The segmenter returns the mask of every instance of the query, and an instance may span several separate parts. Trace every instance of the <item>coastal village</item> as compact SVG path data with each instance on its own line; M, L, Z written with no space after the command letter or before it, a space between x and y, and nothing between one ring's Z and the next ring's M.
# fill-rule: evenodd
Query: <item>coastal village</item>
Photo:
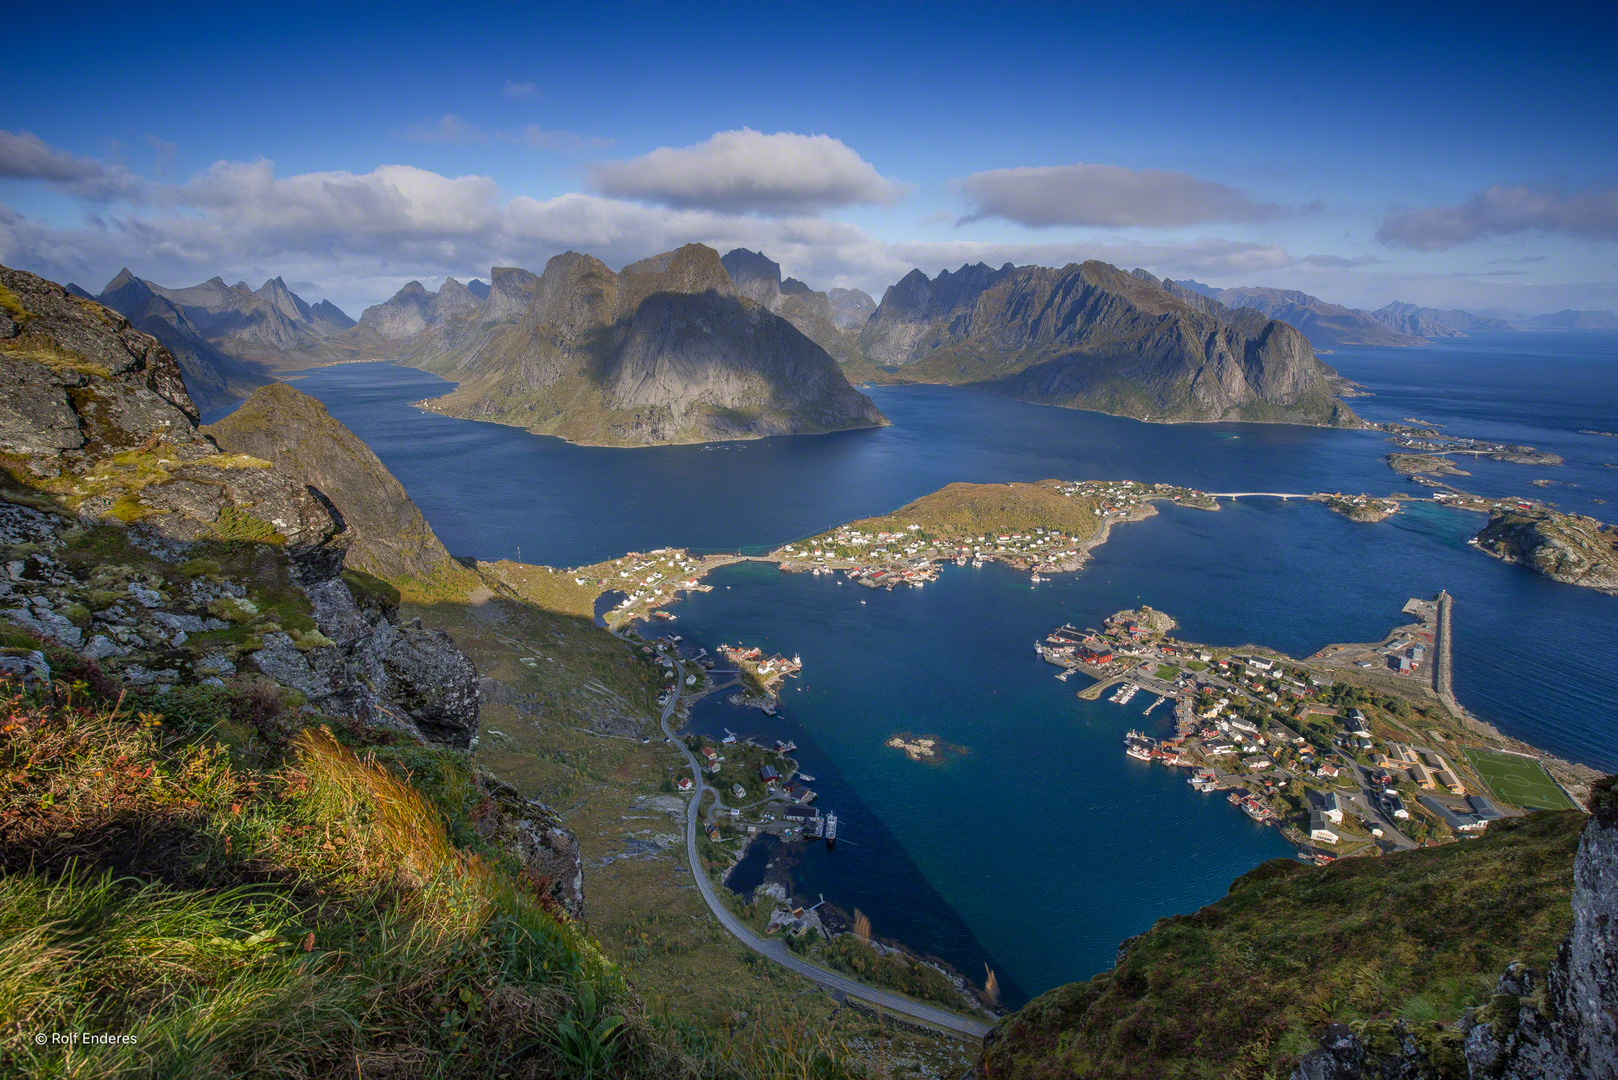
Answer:
M1379 643L1330 645L1302 661L1258 648L1212 648L1175 639L1173 619L1150 609L1115 613L1099 628L1058 627L1034 646L1042 659L1062 669L1057 679L1083 674L1094 681L1078 694L1093 700L1110 690L1107 700L1127 709L1148 697L1139 726L1160 731L1155 737L1132 727L1122 736L1122 752L1139 761L1190 770L1185 781L1200 791L1219 792L1256 822L1278 825L1304 858L1321 864L1342 857L1371 855L1477 836L1494 820L1530 809L1576 807L1596 774L1585 768L1538 755L1464 713L1448 690L1448 596L1410 600L1403 610L1413 621L1396 627Z

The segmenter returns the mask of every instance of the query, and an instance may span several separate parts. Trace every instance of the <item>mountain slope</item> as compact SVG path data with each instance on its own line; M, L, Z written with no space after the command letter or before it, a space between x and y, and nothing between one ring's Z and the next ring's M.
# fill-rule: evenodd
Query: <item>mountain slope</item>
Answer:
M698 244L628 265L617 275L593 257L571 252L552 258L541 277L514 268L495 268L487 301L410 342L403 361L458 381L456 391L427 405L449 415L513 424L583 443L615 445L705 441L876 426L886 422L868 399L853 389L830 356L785 319L738 293L717 252Z
M1574 856L1586 815L1568 810L1494 822L1482 839L1372 858L1349 859L1316 870L1290 860L1271 860L1235 881L1225 898L1190 915L1168 917L1121 946L1116 967L1091 979L1046 992L1005 1021L988 1038L979 1074L987 1080L1101 1076L1122 1080L1212 1076L1281 1076L1314 1047L1314 1037L1330 1022L1411 1018L1414 1037L1442 1047L1446 1031L1432 1020L1453 1021L1468 1003L1487 1001L1501 970L1517 960L1547 967L1570 930Z
M1369 312L1343 307L1299 291L1252 287L1219 290L1215 298L1228 307L1251 307L1272 318L1281 320L1296 328L1317 348L1330 348L1342 346L1407 346L1425 344L1422 338L1394 330Z
M930 280L917 269L890 288L859 336L860 353L899 380L974 385L1032 401L1162 420L1240 420L1347 424L1357 420L1335 396L1335 372L1319 363L1302 334L1253 310L1228 311L1194 294L1183 298L1143 271L1135 276L1095 261L1059 268L970 265Z
M226 418L202 429L221 449L265 460L328 496L340 508L343 522L352 537L346 563L412 593L446 591L462 595L478 585L478 578L449 555L407 493L376 456L359 438L328 414L323 404L281 382L258 389Z

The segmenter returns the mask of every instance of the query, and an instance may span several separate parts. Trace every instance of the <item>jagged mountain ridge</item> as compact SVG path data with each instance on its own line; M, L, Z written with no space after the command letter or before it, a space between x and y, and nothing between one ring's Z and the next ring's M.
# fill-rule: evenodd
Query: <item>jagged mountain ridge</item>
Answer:
M136 328L157 338L175 355L185 375L188 390L205 410L236 401L270 380L265 370L290 354L319 349L354 326L354 321L327 299L312 306L291 290L280 276L268 280L256 291L241 283L229 287L217 276L196 286L170 289L137 277L126 267L111 279L98 296L90 297L128 318Z
M1369 313L1396 331L1423 337L1463 336L1478 332L1516 332L1519 327L1505 320L1476 314L1458 309L1441 309L1419 306L1396 301Z
M790 277L783 279L779 264L760 253L738 248L727 253L721 260L731 278L737 292L784 318L841 363L849 358L856 342L858 327L840 321L829 294L815 291L802 282Z
M1316 359L1306 339L1292 327L1249 309L1230 311L1194 293L1177 292L1143 270L1131 275L1107 264L1093 261L1060 268L972 265L930 279L917 269L890 288L859 336L859 354L899 380L977 385L1026 400L1163 420L1245 420L1352 424L1358 420L1336 397L1336 374Z
M513 424L587 444L616 445L705 441L876 426L886 422L870 400L853 389L833 358L788 321L739 291L716 250L695 244L630 264L617 274L593 257L571 251L552 258L540 277L520 268L494 267L487 299L396 344L399 360L458 381L457 390L427 405L446 414Z

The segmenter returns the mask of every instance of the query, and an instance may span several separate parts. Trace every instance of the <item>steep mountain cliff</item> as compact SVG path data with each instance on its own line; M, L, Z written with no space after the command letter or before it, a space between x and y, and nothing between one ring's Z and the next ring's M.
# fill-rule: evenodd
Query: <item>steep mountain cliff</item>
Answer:
M1249 307L1295 327L1317 348L1330 348L1342 346L1408 346L1424 344L1423 338L1394 330L1371 312L1343 307L1299 291L1252 287L1219 290L1215 298L1230 308Z
M1249 309L1228 311L1195 294L1178 295L1147 273L1132 275L1095 261L1059 268L970 265L930 280L918 269L890 288L859 336L859 354L903 380L977 385L1026 400L1161 420L1241 420L1347 424L1357 420L1335 396L1335 373L1317 361L1306 339L1290 326Z
M465 594L480 584L478 578L449 555L407 493L376 456L358 437L329 415L322 403L281 382L258 389L226 418L200 430L223 450L264 460L329 497L339 508L350 540L345 564L388 581L408 592Z
M744 249L734 249L723 257L722 261L733 282L736 292L781 316L840 362L849 358L857 336L839 321L828 294L813 291L804 283L792 278L782 279L780 265L761 254Z
M831 306L833 320L839 329L855 331L856 337L858 332L875 312L877 305L870 295L859 289L834 288L828 291L826 295Z
M571 252L552 258L541 277L515 268L494 268L489 297L475 308L409 341L403 361L458 381L457 390L426 405L449 415L508 423L579 442L606 445L693 442L876 426L886 422L868 398L854 390L830 356L788 321L740 294L716 251L697 244L629 265L616 274L593 257Z

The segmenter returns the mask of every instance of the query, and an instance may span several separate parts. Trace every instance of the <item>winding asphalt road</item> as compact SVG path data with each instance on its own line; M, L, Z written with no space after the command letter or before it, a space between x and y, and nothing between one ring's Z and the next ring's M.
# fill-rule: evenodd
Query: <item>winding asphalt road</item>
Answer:
M670 728L669 720L679 703L679 681L661 715L662 728L671 743L680 748L691 768L694 782L693 795L687 813L687 837L688 859L696 883L705 901L720 924L748 948L826 988L952 1033L980 1039L988 1033L992 1025L863 984L799 959L780 941L759 938L719 900L707 875L702 869L697 847L698 820L705 787L702 770L695 756Z

